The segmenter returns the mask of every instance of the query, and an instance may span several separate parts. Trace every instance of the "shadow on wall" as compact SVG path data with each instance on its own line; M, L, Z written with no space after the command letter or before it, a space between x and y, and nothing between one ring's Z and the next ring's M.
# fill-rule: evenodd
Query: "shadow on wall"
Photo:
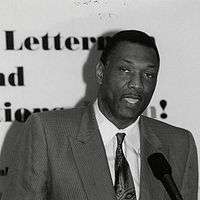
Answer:
M83 79L86 85L86 87L85 96L77 102L76 106L74 107L84 106L95 100L97 96L98 86L96 82L96 74L95 72L96 66L98 63L99 62L102 51L100 50L98 50L98 46L96 42L92 47L89 53L86 61L82 68L83 70ZM120 30L116 30L114 31L106 32L99 37L104 37L104 44L101 45L101 47L106 45L106 41L107 43L112 35L119 31Z
M17 162L19 158L17 155L17 150L19 147L20 141L19 143L24 127L24 123L18 122L16 121L12 123L12 124L6 135L1 151L0 158L0 200L1 198L1 194L6 188L10 178L14 170L14 166ZM100 56L102 52L98 49L98 45L95 43L92 47L90 51L87 59L83 66L83 79L86 84L86 87L85 96L79 100L75 106L76 107L87 105L89 102L93 102L95 99L97 95L98 87L96 81L96 77L95 72L96 66L99 60ZM108 36L112 36L118 30L110 32L107 32L102 35L100 35L104 38L103 42L108 41L110 37ZM106 45L102 44L101 47ZM28 117L27 115L26 118Z

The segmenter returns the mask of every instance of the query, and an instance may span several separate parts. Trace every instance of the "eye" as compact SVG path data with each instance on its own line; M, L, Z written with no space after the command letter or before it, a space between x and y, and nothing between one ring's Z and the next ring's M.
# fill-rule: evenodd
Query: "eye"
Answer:
M124 66L120 66L119 69L121 72L124 72L127 73L131 71L127 68L129 67Z
M146 72L145 75L146 78L151 79L155 77L155 74L153 73Z

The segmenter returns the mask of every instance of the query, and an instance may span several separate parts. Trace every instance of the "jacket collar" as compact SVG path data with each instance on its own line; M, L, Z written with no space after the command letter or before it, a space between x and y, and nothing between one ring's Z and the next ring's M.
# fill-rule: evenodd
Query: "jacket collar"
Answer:
M79 131L77 132L76 139L84 143L88 142L91 138L95 136L95 131L99 130L98 129L97 121L95 115L94 110L92 104L90 104L85 110L83 113L80 124ZM142 115L140 117L139 123L141 139L140 139L142 143L144 139L151 145L153 149L157 150L161 150L166 148L164 144L164 147L162 143L160 140L157 135L159 134L158 131L161 131L156 129L151 125L151 123L148 118Z
M108 200L115 199L115 196L106 156L105 150L101 136L99 132L97 123L92 104L85 109L81 118L79 130L77 133L76 137L71 139L73 153L74 153L76 162L79 169L82 180L84 184L88 199L101 199ZM140 133L141 158L140 191L140 200L153 199L162 199L165 192L160 182L161 181L156 180L153 175L147 161L148 156L155 152L159 152L163 153L168 158L168 146L163 145L158 136L160 129L155 127L153 121L147 118L148 117L141 116L139 121ZM95 184L91 185L92 181ZM96 193L95 197L93 193Z
M92 106L88 106L83 113L81 118L79 130L76 136L70 138L71 147L72 149L76 164L77 165L84 189L87 195L87 200L115 200L115 194L110 173L109 168L107 161L105 150L98 128L94 113Z

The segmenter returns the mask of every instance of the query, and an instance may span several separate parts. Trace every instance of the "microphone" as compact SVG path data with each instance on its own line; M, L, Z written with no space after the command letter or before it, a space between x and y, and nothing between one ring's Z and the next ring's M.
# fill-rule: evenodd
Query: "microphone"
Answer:
M151 155L150 155L147 160L154 175L157 179L161 181L163 185L171 199L172 200L183 200L183 199L173 179L172 174L172 170L170 165L162 153L155 153Z

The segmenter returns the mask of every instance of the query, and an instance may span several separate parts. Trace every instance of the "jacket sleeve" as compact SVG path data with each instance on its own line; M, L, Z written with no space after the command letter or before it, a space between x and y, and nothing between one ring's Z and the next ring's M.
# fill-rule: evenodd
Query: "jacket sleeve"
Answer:
M183 197L184 200L197 200L198 190L198 164L197 151L195 143L193 137L191 133L189 133L189 143L188 141L189 150L186 164L185 169L183 181L181 193L182 193Z
M39 117L34 113L27 121L23 133L18 133L21 134L16 150L17 154L16 158L13 162L13 166L9 174L9 182L8 186L2 196L2 200L47 200L47 189L49 177L48 174L48 167L47 146L45 132L40 121Z

